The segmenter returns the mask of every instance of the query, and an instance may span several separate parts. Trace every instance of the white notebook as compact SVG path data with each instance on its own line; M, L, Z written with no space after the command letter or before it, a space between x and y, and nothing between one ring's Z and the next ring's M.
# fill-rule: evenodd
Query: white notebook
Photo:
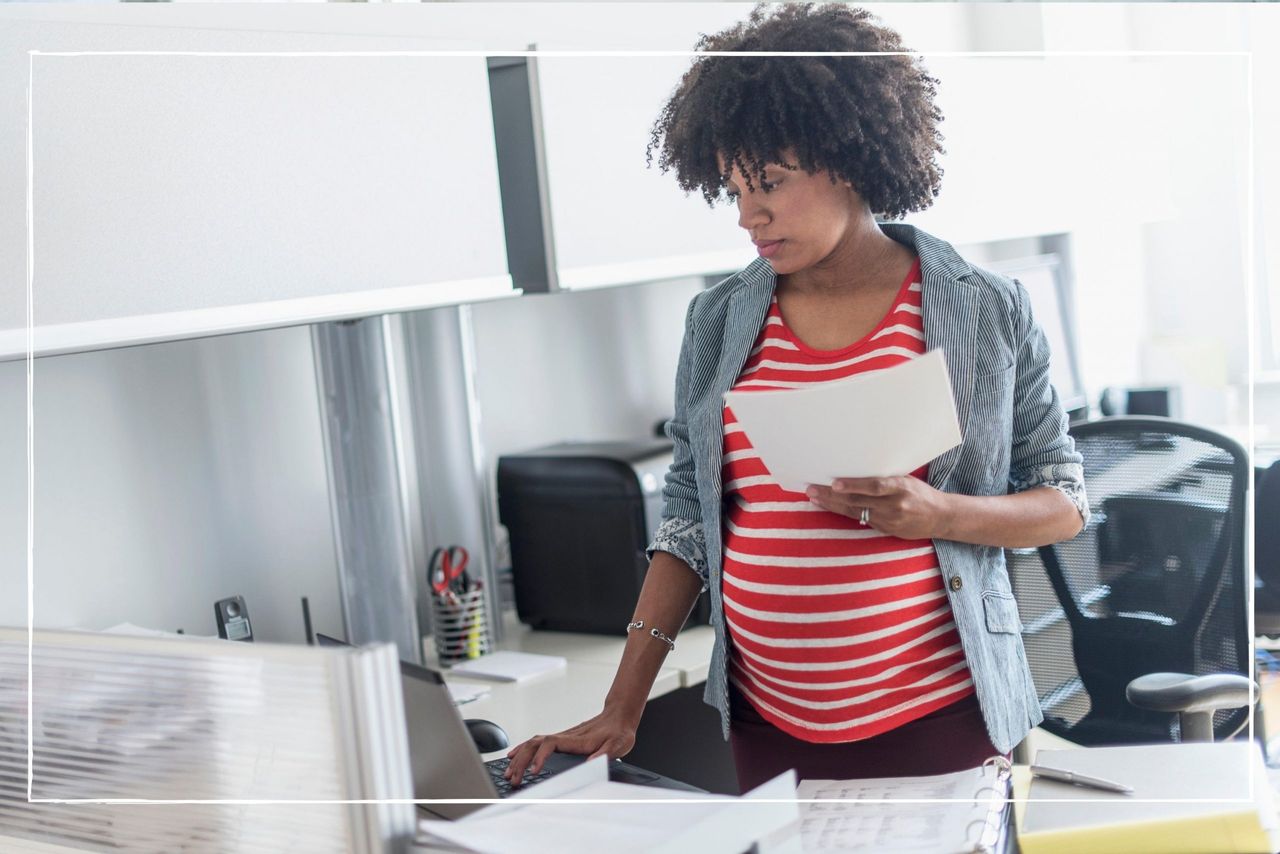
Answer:
M563 670L567 665L567 660L563 657L502 650L453 665L451 669L452 673L504 682L521 682L545 673Z

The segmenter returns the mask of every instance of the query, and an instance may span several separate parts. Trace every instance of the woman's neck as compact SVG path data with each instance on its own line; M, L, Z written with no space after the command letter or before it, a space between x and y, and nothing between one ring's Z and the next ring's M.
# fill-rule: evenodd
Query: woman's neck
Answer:
M815 294L847 294L884 287L887 281L899 281L913 259L911 250L886 235L872 219L846 237L827 258L811 267L779 277L778 287L795 292Z

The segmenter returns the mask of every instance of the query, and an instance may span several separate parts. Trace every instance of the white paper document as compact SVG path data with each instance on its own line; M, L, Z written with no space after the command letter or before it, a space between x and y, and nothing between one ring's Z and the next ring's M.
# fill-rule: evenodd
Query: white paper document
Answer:
M445 684L455 705L462 705L476 700L488 695L491 691L488 686L453 681Z
M123 622L112 626L102 631L107 634L123 635L127 636L191 640L189 639L204 640L215 640L219 639L217 635L196 635L172 632L144 627L127 622ZM93 631L88 628L83 631Z
M729 391L724 398L773 479L787 491L803 492L808 484L829 485L832 479L906 475L962 441L943 351L935 349L894 367L793 390Z
M568 664L565 657L501 650L453 665L450 672L470 677L481 678L505 682L520 682L545 673L564 670Z
M419 842L446 842L467 851L500 854L516 850L524 854L596 854L600 852L674 854L696 851L700 854L740 854L757 841L797 823L794 772L787 772L741 798L615 783L607 780L607 761L602 757L562 773L519 794L454 822L421 821ZM584 800L617 800L625 803L580 803ZM557 801L531 803L550 797ZM782 801L778 803L761 803L761 799Z
M997 838L1007 786L994 764L975 769L936 776L835 781L807 780L801 783L796 794L800 801L801 833L804 851L849 851L910 852L914 854L950 854L985 850ZM803 803L808 799L829 799L832 803ZM875 803L882 800L903 802Z

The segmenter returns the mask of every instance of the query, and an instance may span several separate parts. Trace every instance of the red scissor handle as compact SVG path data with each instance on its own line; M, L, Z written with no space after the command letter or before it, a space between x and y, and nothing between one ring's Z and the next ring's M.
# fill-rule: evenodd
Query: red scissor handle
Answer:
M436 594L443 594L446 589L450 588L453 582L464 574L469 560L469 554L465 548L458 546L451 546L442 548L438 548L433 552L430 563L431 567L431 585Z

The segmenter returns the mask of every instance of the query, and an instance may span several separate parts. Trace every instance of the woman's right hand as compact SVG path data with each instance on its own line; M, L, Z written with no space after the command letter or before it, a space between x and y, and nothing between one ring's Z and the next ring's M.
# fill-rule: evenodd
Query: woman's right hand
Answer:
M508 752L509 764L503 776L514 786L521 785L526 768L532 773L540 771L548 756L557 751L572 754L587 754L589 759L603 754L616 759L628 753L635 744L636 724L624 719L624 715L607 710L573 727L552 735L532 737Z

